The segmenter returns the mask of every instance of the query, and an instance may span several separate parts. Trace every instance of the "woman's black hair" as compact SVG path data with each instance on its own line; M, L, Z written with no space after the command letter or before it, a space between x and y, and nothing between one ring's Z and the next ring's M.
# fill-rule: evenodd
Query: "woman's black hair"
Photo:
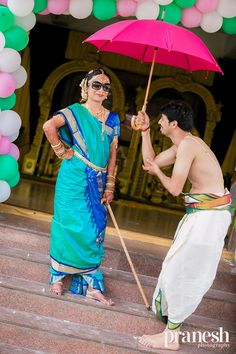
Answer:
M88 87L88 82L95 76L103 74L107 76L111 84L111 80L110 76L102 69L100 68L98 69L94 69L90 71L85 75L84 79L88 80L87 81L87 85Z

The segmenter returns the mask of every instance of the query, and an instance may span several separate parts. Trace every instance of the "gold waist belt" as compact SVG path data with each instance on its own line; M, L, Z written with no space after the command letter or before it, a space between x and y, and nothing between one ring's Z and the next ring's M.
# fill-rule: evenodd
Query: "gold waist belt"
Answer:
M107 168L108 167L101 168L103 167L99 167L95 165L89 161L84 157L76 151L74 149L74 155L81 160L86 164L93 169L97 171L101 171L106 172Z

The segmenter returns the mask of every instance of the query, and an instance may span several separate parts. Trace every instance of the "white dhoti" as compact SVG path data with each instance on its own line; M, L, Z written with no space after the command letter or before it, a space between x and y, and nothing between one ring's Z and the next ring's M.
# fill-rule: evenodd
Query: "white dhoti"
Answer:
M159 315L162 320L165 315L168 319L168 327L173 329L179 327L185 319L193 313L214 281L224 245L224 239L231 221L231 213L227 210L221 210L205 210L199 211L185 215L180 222L176 231L173 244L169 250L163 263L162 268L153 297L152 310Z

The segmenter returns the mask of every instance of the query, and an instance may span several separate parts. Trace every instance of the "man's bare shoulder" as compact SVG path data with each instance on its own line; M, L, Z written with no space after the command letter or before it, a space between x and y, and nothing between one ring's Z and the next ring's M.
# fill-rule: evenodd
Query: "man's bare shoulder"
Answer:
M194 136L192 139L192 136L187 136L183 138L180 143L178 147L177 148L178 150L194 147L196 143L195 138Z
M198 149L196 145L199 144L195 141L195 137L194 139L191 138L190 140L189 136L184 137L177 148L176 154L179 158L180 156L185 157L190 157L190 155L193 159L196 156Z

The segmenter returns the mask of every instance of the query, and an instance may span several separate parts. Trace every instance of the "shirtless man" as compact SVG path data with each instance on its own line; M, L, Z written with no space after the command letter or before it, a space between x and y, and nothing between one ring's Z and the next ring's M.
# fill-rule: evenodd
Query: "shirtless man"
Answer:
M161 133L170 138L173 144L170 148L155 156L150 137L150 124L148 114L141 112L135 117L135 124L140 127L142 136L142 152L144 164L143 168L147 173L157 176L163 185L174 197L182 193L187 178L191 183L190 193L184 194L186 213L177 228L173 244L169 250L163 263L162 268L153 297L152 309L160 319L167 324L166 329L161 333L153 335L144 335L138 340L143 346L155 348L174 350L179 350L179 338L180 328L184 320L193 313L212 284L214 280L224 244L224 239L231 221L230 210L231 197L228 191L224 189L223 175L219 164L214 154L204 141L190 133L193 126L193 113L191 108L187 103L180 101L173 101L162 107L159 123ZM160 169L169 165L174 165L171 177L166 176Z

